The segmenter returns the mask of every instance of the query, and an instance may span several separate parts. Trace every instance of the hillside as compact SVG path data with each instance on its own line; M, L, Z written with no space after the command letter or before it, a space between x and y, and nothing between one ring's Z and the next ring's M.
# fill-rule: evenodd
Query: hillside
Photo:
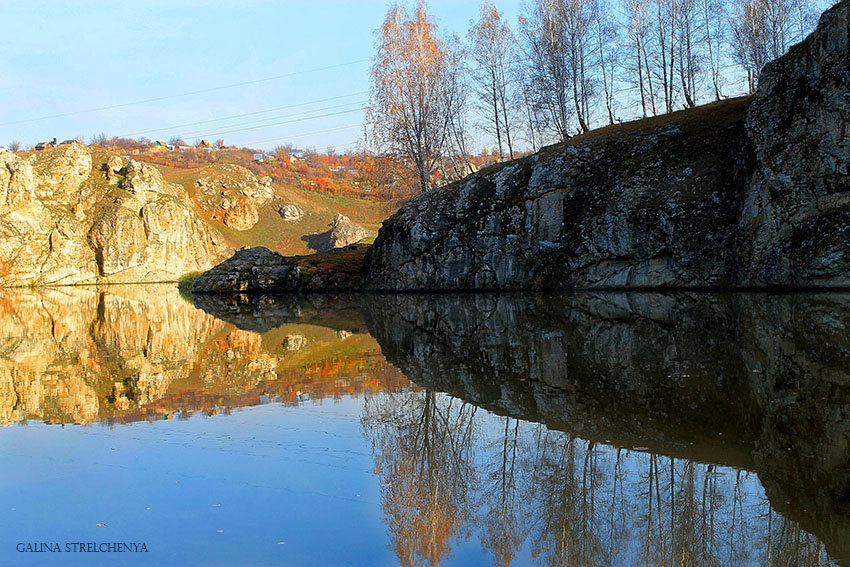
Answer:
M273 198L258 208L258 220L254 226L246 230L236 230L227 226L219 219L213 219L210 214L200 213L210 225L222 233L230 246L237 248L248 246L263 246L287 256L314 252L301 237L326 231L337 212L366 229L373 238L383 220L393 212L391 205L377 200L331 195L288 186L273 181L270 186ZM182 185L187 191L195 204L196 209L200 209L197 181L211 169L216 169L215 165L196 168L183 169L158 165L165 179ZM298 222L288 222L277 212L283 205L295 205L305 213ZM230 175L236 181L238 175ZM218 172L226 177L227 172Z
M330 235L329 226L341 212L356 238L372 237L391 210L380 201L324 194L284 186L236 164L214 163L189 169L153 165L132 159L135 153L72 142L29 153L0 150L0 286L59 285L174 281L184 274L208 269L241 247L261 245L288 255L309 253L318 241L341 247L349 242L314 236L320 234Z

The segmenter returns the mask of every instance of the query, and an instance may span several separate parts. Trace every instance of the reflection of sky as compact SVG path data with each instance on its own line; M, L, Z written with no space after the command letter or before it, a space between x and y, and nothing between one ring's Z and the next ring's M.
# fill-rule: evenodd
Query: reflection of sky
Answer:
M0 429L0 503L0 562L4 565L114 565L115 555L27 555L14 552L16 542L117 541L146 541L150 554L121 554L121 564L152 564L263 565L396 565L382 510L380 476L376 475L372 445L361 429L362 397L285 407L275 402L209 418L199 413L190 418L113 426L49 426L31 423ZM567 435L521 421L513 452L514 419L509 422L508 459L504 459L505 419L478 409L470 454L474 472L466 505L471 508L467 525L456 528L445 565L491 565L492 557L482 546L486 526L497 506L504 462L513 460L514 480L509 486L523 538L514 565L547 564L552 553L554 528L572 530L586 546L596 534L604 549L593 554L596 564L643 563L646 538L650 454L621 451L617 495L612 494L618 453L616 448L597 445L589 455L584 441L576 440L571 474L563 456ZM779 530L789 528L769 508L756 475L720 467L716 472L713 549L717 565L762 563L766 558L768 521L777 541ZM656 508L652 520L656 558L672 524L682 527L682 487L687 461L675 459L673 497L676 506L671 520L668 457L657 457L658 483L653 485L653 506L662 501L660 527ZM708 465L693 465L696 509L703 505ZM571 516L563 511L586 509L592 495L593 514ZM568 493L574 495L569 506L556 506ZM790 536L815 541L805 533L789 531ZM438 397L438 406L445 410L446 397ZM620 547L611 553L611 541Z
M190 419L135 423L119 427L19 425L0 430L0 469L0 499L5 507L0 518L0 564L43 565L48 558L59 564L114 564L115 555L43 556L36 559L13 552L17 541L147 541L149 555L121 554L121 561L147 565L163 561L205 565L278 564L345 564L353 557L357 564L391 564L373 475L370 449L359 433L360 400L345 399L339 403L290 407L270 404L207 419L198 414Z

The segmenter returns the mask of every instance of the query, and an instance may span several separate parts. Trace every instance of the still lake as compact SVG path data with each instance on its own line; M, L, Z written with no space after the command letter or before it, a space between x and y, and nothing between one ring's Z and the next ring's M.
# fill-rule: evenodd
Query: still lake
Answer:
M277 297L198 297L193 305L170 286L117 286L101 289L0 290L0 519L0 565L764 565L850 565L850 294L593 293L557 295L401 295ZM146 551L114 551L117 542Z

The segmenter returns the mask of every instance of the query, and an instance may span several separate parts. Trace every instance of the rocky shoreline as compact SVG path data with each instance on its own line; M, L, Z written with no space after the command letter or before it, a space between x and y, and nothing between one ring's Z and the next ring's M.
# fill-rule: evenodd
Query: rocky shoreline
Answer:
M386 222L365 257L358 277L323 274L306 286L293 283L293 272L268 267L268 253L240 254L195 281L196 293L359 289L379 292L477 290L850 288L850 53L850 0L843 0L824 13L814 33L764 68L756 95L597 130L524 158L488 167L458 182L413 198Z

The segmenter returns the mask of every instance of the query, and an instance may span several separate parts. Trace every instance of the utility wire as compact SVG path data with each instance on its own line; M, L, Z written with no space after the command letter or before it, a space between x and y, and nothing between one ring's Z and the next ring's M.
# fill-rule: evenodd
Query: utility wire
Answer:
M318 115L270 123L256 126L226 130L201 134L196 134L188 137L209 137L226 134L250 130L260 129L280 125L295 123L303 121L323 118L333 116L348 114L356 112L362 112L363 108L357 108L355 109L335 112Z
M216 122L268 113L286 109L301 107L356 96L365 94L369 91L360 91L355 93L319 99L308 102L293 104L257 111L211 119L159 128L144 130L135 132L121 136L122 137L130 138L142 134L174 130L174 129L211 123Z
M351 124L349 125L327 129L308 132L303 132L287 136L252 141L242 144L246 147L250 147L251 144L258 144L277 141L287 141L291 139L303 137L312 135L328 133L357 127L358 128L362 126L362 124Z
M228 132L245 130L253 128L261 128L270 125L278 124L280 122L269 122L269 120L277 121L302 118L309 119L316 113L323 113L327 111L347 108L351 110L361 110L366 101L355 101L342 104L334 105L291 114L277 116L264 118L265 119L217 126L221 129L227 129ZM189 133L185 133L184 137L191 138L212 136L218 134L209 130L196 130ZM356 108L352 109L352 105L356 105Z
M56 118L120 108L153 102L211 92L286 78L299 75L323 71L361 63L369 59L362 59L318 68L297 71L266 78L229 84L193 91L179 93L112 105L39 117L1 123L0 126L6 126L46 120Z

